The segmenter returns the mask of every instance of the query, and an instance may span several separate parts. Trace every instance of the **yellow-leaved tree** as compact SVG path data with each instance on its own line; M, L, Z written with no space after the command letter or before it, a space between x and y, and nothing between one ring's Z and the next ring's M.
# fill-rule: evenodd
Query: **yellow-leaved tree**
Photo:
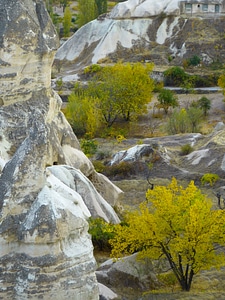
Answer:
M146 64L136 63L132 64L128 63L124 64L119 62L115 64L116 65L97 68L96 72L88 83L88 85L83 87L79 84L75 85L74 91L68 98L69 102L65 110L65 115L72 126L76 134L81 135L86 133L90 133L94 136L96 132L100 132L99 128L111 127L117 119L122 117L128 122L140 115L147 112L147 104L151 101L152 93L154 86L154 82L150 75L154 65L147 63Z
M192 180L186 189L178 185L177 181L174 177L168 186L157 186L152 190L148 190L146 196L147 200L140 205L140 210L136 211L128 212L125 217L125 225L119 224L116 228L115 237L110 241L112 248L111 256L115 258L137 252L140 258L150 258L155 259L166 258L180 285L182 290L189 291L191 287L193 276L201 270L205 270L214 267L219 267L225 264L225 259L223 251L219 251L225 240L225 212L221 210L213 210L211 201L195 186Z
M152 93L154 86L154 82L150 75L153 69L153 64L148 63L144 64L138 63L133 63L135 64L118 62L115 65L103 67L93 78L89 85L89 93L100 99L100 109L107 125L109 127L114 123L118 116L122 116L124 120L129 121L133 118L139 115L147 112L147 105L150 101L152 97Z
M225 95L225 74L224 74L220 75L220 76L218 80L218 85L221 89L222 87L224 97Z
M65 110L65 114L73 129L77 136L82 136L88 133L90 137L95 136L95 135L101 124L101 118L99 110L98 111L97 106L98 99L93 98L85 95L85 93L72 93L68 98L68 102L67 106Z

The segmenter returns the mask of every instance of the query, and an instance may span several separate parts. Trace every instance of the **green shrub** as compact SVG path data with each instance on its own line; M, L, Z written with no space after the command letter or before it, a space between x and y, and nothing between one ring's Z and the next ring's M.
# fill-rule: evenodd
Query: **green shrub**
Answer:
M176 110L174 111L168 121L167 125L167 129L169 134L174 134L191 132L191 126L189 118L186 110L184 109L179 110L181 111Z
M209 184L211 185L209 186L213 186L216 182L218 179L219 181L219 176L216 174L211 173L208 173L204 174L201 178L201 183L202 185Z
M208 111L210 110L211 106L211 100L204 96L202 97L198 100L198 104L201 110L202 109L204 113L204 116L206 116Z
M63 86L63 81L61 77L60 79L56 80L56 86L58 91L61 91Z
M85 74L90 73L95 73L101 70L103 68L101 66L97 64L92 64L94 65L91 65L85 68L84 71Z
M188 60L188 64L192 66L196 66L200 64L201 60L199 56L195 55L193 56Z
M109 250L110 248L110 244L107 242L114 237L114 227L115 225L105 222L103 219L99 218L93 219L95 218L90 218L89 221L89 233L90 233L92 237L92 241L95 248L97 247L100 251L105 250Z
M192 146L190 144L186 144L182 146L181 149L181 155L187 155L193 151L194 150Z
M98 144L95 140L87 139L81 139L80 142L81 148L84 153L89 157L95 154L97 150L98 146Z
M93 161L92 162L92 163L96 171L96 172L101 173L103 173L105 169L105 165L100 161L99 160L95 160Z
M188 74L181 68L176 66L168 69L164 72L165 81L165 85L174 86L180 86L187 80L188 76Z
M194 84L194 85L196 88L201 87L210 87L217 86L217 84L219 76L218 74L209 74L211 75L206 75L202 76L198 75L193 75L191 76L193 80Z
M161 106L164 110L166 114L167 114L170 107L177 107L179 105L177 95L172 91L168 89L164 89L163 87L159 93L157 98Z
M200 128L200 126L199 126L203 116L203 113L201 109L197 107L190 106L190 107L187 111L187 113L190 125L191 132L199 132Z

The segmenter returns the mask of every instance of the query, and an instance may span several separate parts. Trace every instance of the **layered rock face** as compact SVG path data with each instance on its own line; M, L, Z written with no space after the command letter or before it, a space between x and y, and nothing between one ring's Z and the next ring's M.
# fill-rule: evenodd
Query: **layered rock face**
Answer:
M69 299L78 300L99 299L99 292L95 272L96 264L93 255L93 248L88 231L88 220L90 216L103 218L107 221L120 222L111 205L115 203L121 191L117 188L106 178L96 173L91 163L81 150L77 139L61 111L61 100L57 94L51 90L50 81L51 65L59 42L42 0L2 0L0 4L0 114L0 280L0 299Z
M149 0L130 0L117 4L109 14L103 15L83 26L66 42L58 49L56 56L56 64L62 65L61 71L67 70L67 63L69 66L69 71L71 75L72 65L76 74L80 69L90 64L113 62L120 60L127 61L150 61L160 65L169 65L170 61L174 65L182 65L184 60L190 58L194 55L199 56L204 64L211 64L217 57L221 62L225 62L225 43L221 37L221 30L224 26L224 14L204 12L202 10L202 3L197 1L193 2L195 6L200 8L193 14L185 12L185 2L177 0L163 0L159 1ZM221 6L221 11L224 11L224 0L218 2Z
M29 1L3 0L0 4L0 18L1 22L0 39L0 49L1 89L0 94L1 104L5 105L22 100L29 99L33 91L43 89L44 87L49 88L51 83L51 69L50 67L54 54L53 50L58 47L58 42L56 37L56 33L41 1L37 1L34 3Z

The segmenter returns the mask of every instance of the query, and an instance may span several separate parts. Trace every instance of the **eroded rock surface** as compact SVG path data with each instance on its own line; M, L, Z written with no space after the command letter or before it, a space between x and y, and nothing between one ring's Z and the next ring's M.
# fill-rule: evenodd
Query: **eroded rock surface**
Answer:
M61 111L61 98L51 89L50 82L51 66L58 43L56 34L42 0L2 0L0 6L0 149L0 299L56 299L93 300L99 298L99 290L95 274L96 264L93 254L93 248L88 230L88 219L91 215L95 217L101 217L110 222L119 222L118 217L110 204L115 203L121 191L117 188L105 177L96 173L92 164L80 149L79 143L70 126ZM105 196L108 192L111 196L108 203Z
M209 11L204 13L200 1L193 2L193 13L189 13L185 11L185 2L177 0L163 0L159 1L149 0L137 1L139 0L129 0L117 4L109 14L103 15L83 26L67 41L58 49L56 56L55 64L61 67L61 74L66 81L70 80L84 67L92 64L114 62L119 60L128 61L151 61L158 65L169 65L170 61L174 65L182 65L184 59L188 59L195 55L199 56L203 64L209 64L213 62L215 57L219 55L221 63L225 60L224 43L221 38L221 30L224 26L224 0L218 1L221 13L215 13L215 7L214 3L209 5Z
M170 178L175 177L181 180L195 180L197 184L201 184L201 177L206 173L217 173L220 177L220 181L217 182L217 187L223 183L225 171L225 158L224 154L225 150L225 133L224 126L220 124L215 127L213 132L207 135L203 135L199 133L195 133L179 134L171 136L149 138L143 139L143 144L134 146L116 153L110 162L111 165L118 164L123 161L136 165L136 173L132 176L154 179L157 183L157 178ZM184 155L182 152L182 146L186 145L190 145L193 150L191 153Z

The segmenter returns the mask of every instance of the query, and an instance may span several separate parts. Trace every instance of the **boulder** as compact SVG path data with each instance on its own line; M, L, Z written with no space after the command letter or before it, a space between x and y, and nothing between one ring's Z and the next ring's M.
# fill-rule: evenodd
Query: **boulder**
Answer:
M99 282L115 289L120 290L125 288L130 289L134 291L143 291L155 288L159 285L159 282L156 275L155 270L154 261L147 259L141 261L137 259L137 253L134 254L126 257L124 257L118 260L110 259L100 265L96 272L97 277Z
M69 124L61 111L62 100L51 88L51 68L55 52L58 45L57 36L42 0L3 0L0 4L0 111L0 261L0 299L57 299L90 300L99 299L99 289L95 273L96 263L93 253L93 247L88 230L88 220L90 216L103 218L107 221L118 223L119 219L112 207L101 194L107 195L104 189L108 188L111 193L110 202L114 204L122 191L113 184L105 177L98 174L89 160L81 150L78 140ZM95 177L94 183L90 182L92 177Z
M117 215L112 207L97 191L95 187L92 183L81 171L68 166L53 166L48 168L47 168L54 176L60 180L71 189L77 193L81 196L89 211L90 211L90 215L94 218L98 218L99 217L103 219L107 222L114 223L119 223L120 221ZM58 184L56 181L55 186L56 184L56 188Z
M106 286L100 283L99 284L99 293L100 295L99 300L109 300L118 299L118 295L115 293L110 289Z

